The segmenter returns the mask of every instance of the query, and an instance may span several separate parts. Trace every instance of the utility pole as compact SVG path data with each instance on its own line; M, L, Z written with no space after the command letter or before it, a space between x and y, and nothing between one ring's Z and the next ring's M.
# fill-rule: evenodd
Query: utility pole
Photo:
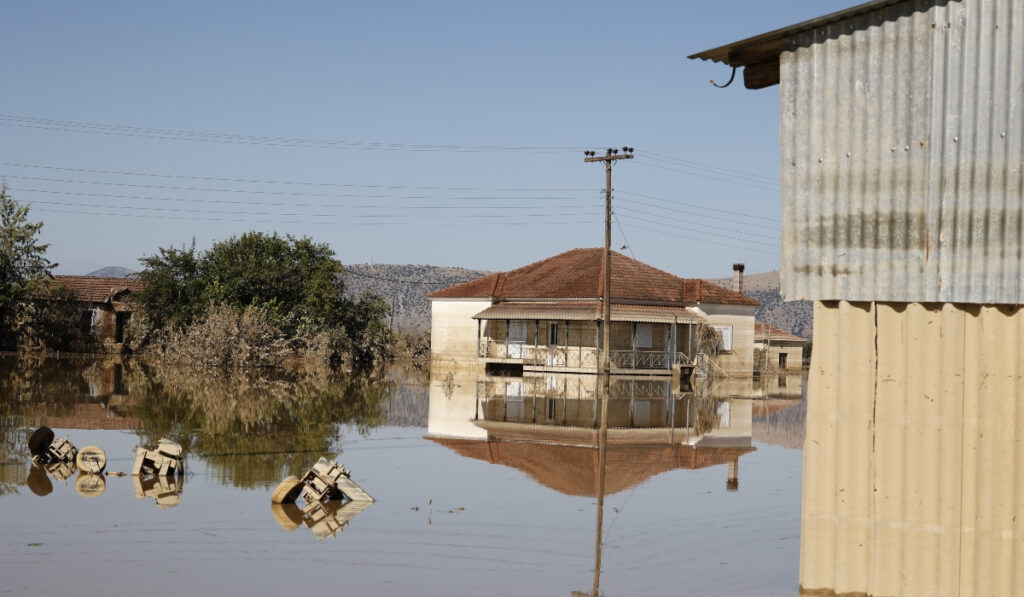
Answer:
M604 156L597 156L595 151L585 151L585 162L604 162L606 171L605 216L605 240L603 284L602 365L603 372L601 414L599 436L599 457L595 562L595 572L593 589L594 595L598 594L601 565L601 546L605 481L607 433L608 402L610 394L610 367L611 283L611 235L612 167L614 161L622 159L633 159L633 147L623 147L621 155L618 149L609 148Z

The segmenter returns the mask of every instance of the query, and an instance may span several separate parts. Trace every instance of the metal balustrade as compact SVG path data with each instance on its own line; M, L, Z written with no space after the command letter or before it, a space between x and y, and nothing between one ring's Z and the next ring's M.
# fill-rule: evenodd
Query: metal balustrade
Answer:
M591 347L564 347L536 346L517 343L505 343L486 339L481 342L480 353L482 357L504 359L521 360L524 365L535 366L590 369L599 367L600 355L598 349ZM636 369L643 370L670 369L673 364L693 365L692 360L684 353L676 351L673 363L671 351L658 351L616 350L610 352L610 359L613 367L621 369Z

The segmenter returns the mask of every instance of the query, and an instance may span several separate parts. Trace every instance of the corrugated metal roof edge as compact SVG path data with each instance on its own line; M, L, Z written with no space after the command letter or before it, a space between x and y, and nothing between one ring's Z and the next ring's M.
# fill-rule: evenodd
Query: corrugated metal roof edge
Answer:
M889 6L912 2L914 0L873 0L842 10L711 49L689 55L689 59L709 60L735 67L744 67L774 61L782 51L782 41L805 31L825 26Z

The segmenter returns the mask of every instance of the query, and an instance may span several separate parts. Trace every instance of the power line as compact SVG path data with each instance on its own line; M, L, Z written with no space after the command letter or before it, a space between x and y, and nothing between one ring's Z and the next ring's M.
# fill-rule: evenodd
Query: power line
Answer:
M362 184L282 180L248 179L160 173L153 173L87 168L80 168L5 162L0 162L0 166L10 167L40 169L97 174L107 174L128 176L241 183L268 185L292 185L326 187L419 190L480 191L512 192L592 192L599 189L591 188L552 187L548 188L515 188L464 186L434 186L422 185L418 186L396 185Z
M696 177L714 181L728 183L764 191L777 192L781 190L781 187L769 187L753 184L738 180L730 180L729 178L706 175L690 171L676 169L648 162L638 159L638 163L648 167L656 168L668 171Z
M15 187L6 187L11 191L22 193L36 193L117 199L143 200L164 202L233 205L249 205L253 206L351 209L390 209L413 210L493 210L497 209L510 210L529 208L552 208L573 209L589 207L582 199L571 203L557 204L541 201L543 199L554 200L558 198L527 198L541 203L534 205L515 204L511 205L476 205L469 207L462 205L425 205L421 204L399 205L385 203L365 204L331 204L276 202L242 201L211 199L177 198L145 195L131 195L69 191ZM500 200L501 198L443 198L436 198L442 200Z
M15 115L0 114L0 126L5 126L66 132L172 140L251 145L329 149L348 149L394 151L472 153L491 152L561 153L582 151L581 147L472 145L391 143L368 141L356 141L262 136L182 130L138 127L114 124L48 119Z
M689 227L695 227L727 232L737 234L745 234L768 240L778 241L780 237L766 235L758 233L742 231L730 228L701 224L688 220L633 209L627 207L621 209L626 212L649 216L682 223Z
M777 233L780 225L760 224L752 222L740 221L733 217L732 218L714 215L708 215L699 213L695 213L691 210L674 207L669 207L659 204L620 198L620 202L627 205L632 205L646 207L673 213L683 214L689 218L698 218L718 222L724 222L743 227L764 229Z
M755 174L739 170L717 166L710 164L676 157L650 151L640 151L641 156L651 156L651 158L666 162L674 162L689 167L700 170L704 170L733 175L743 178L756 179L775 185L780 185L781 181L776 177Z
M736 211L710 207L681 201L669 200L649 195L617 189L618 193L654 200L659 202L685 206L702 211L708 211L721 213L733 216L762 221L771 221L781 223L781 220L764 216L760 216Z
M309 220L293 220L238 218L174 215L165 213L151 214L94 211L77 209L57 209L44 207L35 209L34 212L82 215L141 218L159 220L176 220L206 222L227 222L248 223L310 225L339 225L337 221L323 219ZM591 225L601 221L597 219L582 219L580 220L553 220L549 221L535 220L521 222L515 221L504 221L484 220L476 223L480 225L500 224L502 226L562 226L569 224ZM400 222L388 221L379 222L373 221L362 221L354 224L361 227L368 226L388 226L398 224ZM449 221L434 219L430 224L438 226L450 225L465 226L465 221ZM185 213L196 213L209 214L198 210ZM422 218L416 216L415 221L422 221ZM114 205L113 209L126 209Z
M82 184L120 187L219 193L254 194L278 196L321 197L412 200L428 200L435 199L459 201L498 201L502 200L515 201L543 201L574 199L570 197L550 196L498 196L494 197L472 196L451 197L447 196L417 195L391 195L356 193L316 193L258 190L212 188L157 185L96 181L91 181L11 175L0 175L0 178L71 184ZM34 189L20 189L24 191L59 193L63 192ZM117 196L117 195L95 194L101 196ZM247 202L227 202L231 203L249 203ZM288 205L299 205L290 203Z
M760 241L729 236L693 230L688 227L673 227L671 232L665 232L661 230L649 228L644 228L648 230L682 238L688 238L687 234L697 234L707 236L716 239L726 239L740 242L741 243L751 243L771 247L776 247L779 245ZM624 216L628 223L629 220L643 222L657 226L666 226L662 221L654 220L632 216ZM758 248L747 246L746 248L757 251L764 252L764 248ZM722 243L716 240L706 242L713 242L716 244L724 244L727 246L734 246L736 245Z
M104 209L115 209L137 211L179 213L193 213L217 215L237 215L326 218L341 217L349 219L413 219L420 221L431 216L404 214L356 214L318 213L262 212L219 210L202 210L162 207L129 206L67 202L41 201L31 201L35 204L80 207ZM507 214L447 214L440 217L455 219L488 219L511 218L541 218L586 215L599 215L599 212L543 213L522 213L518 212ZM432 209L431 205L422 208L408 207L401 208L404 210L415 209Z

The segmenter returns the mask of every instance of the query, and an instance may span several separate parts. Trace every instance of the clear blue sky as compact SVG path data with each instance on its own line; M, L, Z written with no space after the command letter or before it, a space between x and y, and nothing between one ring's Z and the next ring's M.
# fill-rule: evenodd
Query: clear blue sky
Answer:
M713 88L707 80L725 81L729 68L686 59L686 55L850 6L854 0L667 2L434 2L9 2L0 6L5 57L0 61L0 173L16 199L30 203L60 273L85 273L110 264L138 269L138 257L195 240L200 248L251 229L307 236L329 244L343 263L414 263L505 270L575 247L602 245L603 166L583 163L583 148L634 146L638 159L617 164L614 175L616 222L612 238L639 259L682 276L729 276L732 262L746 262L748 273L778 268L780 211L777 89Z

